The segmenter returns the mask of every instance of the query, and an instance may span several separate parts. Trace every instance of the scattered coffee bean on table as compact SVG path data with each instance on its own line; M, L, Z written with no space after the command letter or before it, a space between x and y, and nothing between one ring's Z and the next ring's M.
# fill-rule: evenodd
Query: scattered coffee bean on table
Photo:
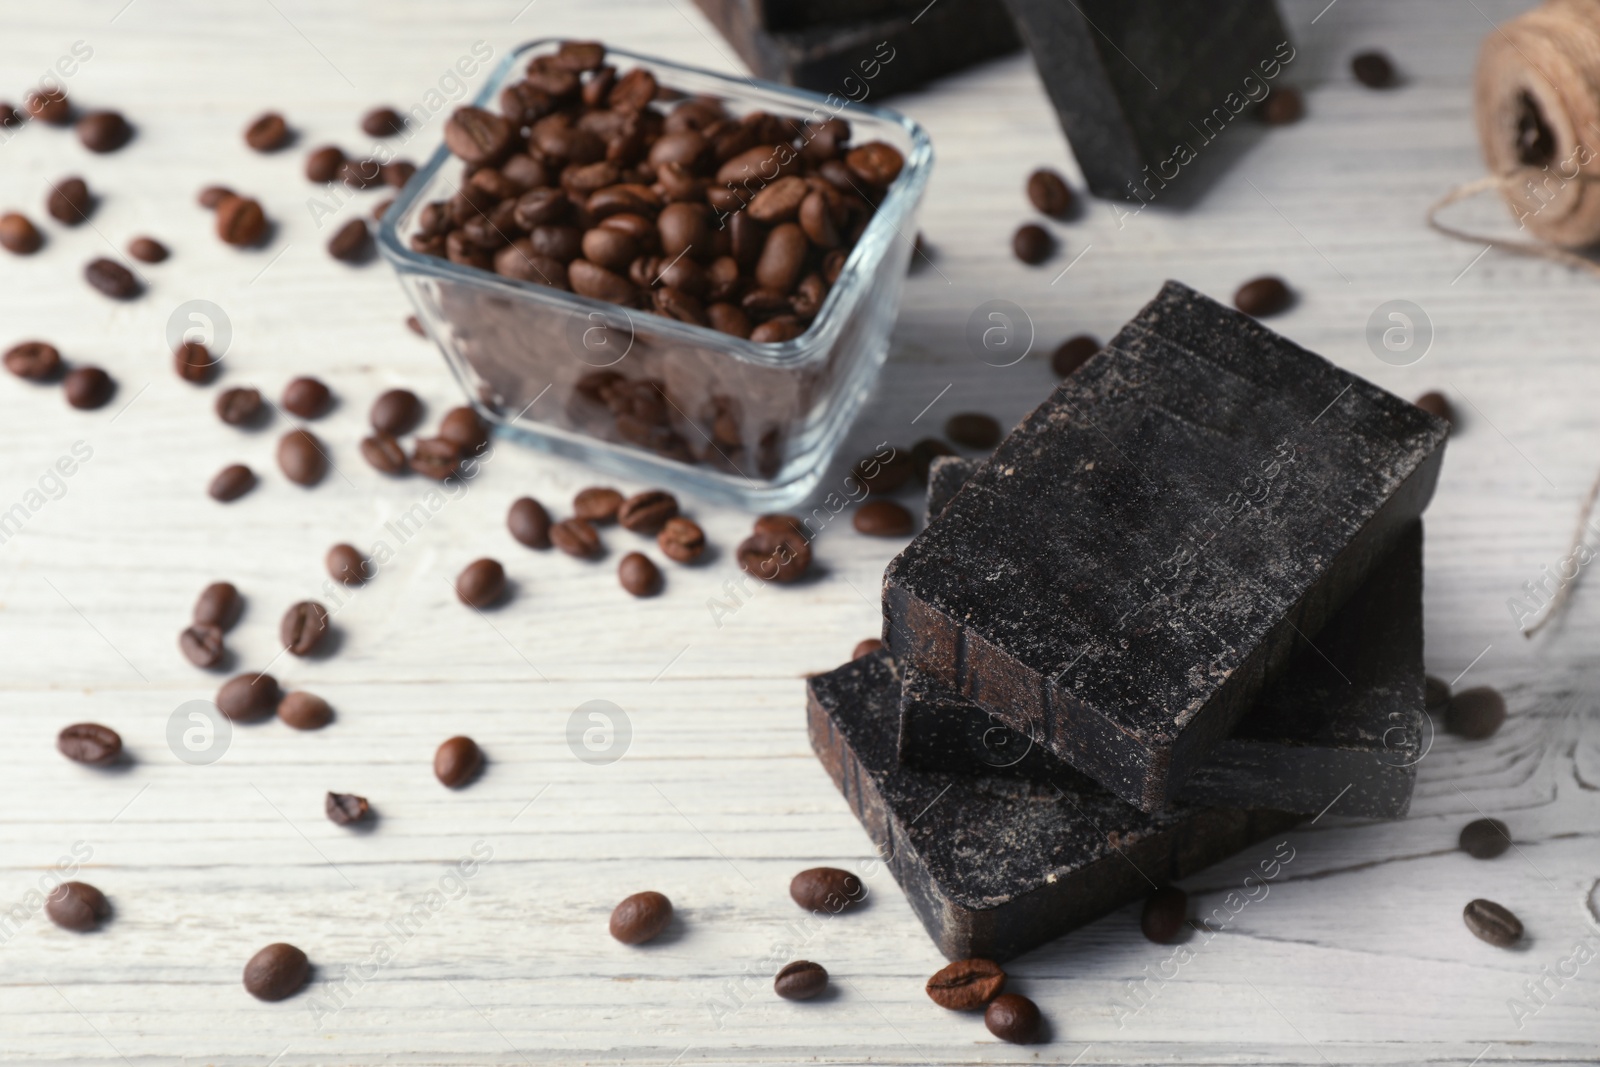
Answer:
M93 210L95 201L85 181L78 177L67 177L53 183L46 201L47 213L63 225L76 226L85 221Z
M182 344L174 351L174 362L175 370L179 378L194 384L207 384L215 377L220 361L213 358L206 344L191 341Z
M1468 903L1464 908L1463 917L1468 929L1481 940L1498 947L1509 947L1521 939L1524 929L1519 919L1510 911L1501 905L1485 899L1479 898Z
M857 643L852 652L851 659L855 660L874 653L883 648L883 642L877 638L867 638Z
M311 152L307 158L305 173L310 181L321 184L330 182L334 180L346 159L342 150L334 146L325 146Z
M208 210L214 210L225 200L232 198L236 195L230 188L219 185L210 185L202 188L197 195L197 203L202 207Z
M307 487L316 485L325 475L329 463L319 440L311 433L303 429L297 429L284 434L277 446L277 460L280 468L289 480L299 485Z
M489 438L488 426L474 409L462 406L451 409L441 421L439 432L441 438L450 442L466 453L476 453L487 445Z
M466 566L455 581L455 591L462 602L474 608L483 609L490 607L499 601L506 591L506 580L503 565L491 558L481 558Z
M146 236L140 236L132 239L128 246L128 252L131 257L141 262L152 264L165 261L169 256L169 251L162 243L153 238Z
M312 654L324 640L329 630L329 618L326 608L318 602L309 600L295 603L285 613L280 622L280 640L289 653L302 657Z
M180 651L190 663L203 669L209 669L220 665L224 660L226 652L222 630L215 626L196 623L181 632L178 641Z
M234 501L248 492L256 485L256 479L252 470L245 464L231 464L220 471L213 478L208 487L208 494L215 500L226 503Z
M1491 818L1482 818L1469 823L1460 832L1458 843L1462 851L1477 859L1490 859L1500 856L1510 848L1512 843L1508 828L1504 822Z
M1184 929L1187 916L1188 898L1184 891L1174 886L1166 886L1155 891L1145 900L1140 919L1141 932L1151 941L1162 944L1171 943Z
M0 216L0 245L13 254L28 255L37 251L43 245L43 236L27 217L17 212L9 212Z
M828 867L821 867L802 870L791 880L790 893L793 900L807 910L837 913L860 902L866 896L866 889L857 876L846 870Z
M1291 301L1291 292L1282 280L1274 276L1261 276L1245 283L1235 292L1234 305L1240 312L1256 317L1270 316L1285 310Z
M252 121L244 130L244 139L247 145L256 151L266 153L278 150L286 146L291 140L289 127L282 115L275 112L267 112Z
M1504 698L1495 690L1489 687L1477 687L1456 693L1451 697L1445 713L1445 727L1447 731L1470 740L1486 739L1496 733L1504 722L1507 714Z
M941 1007L958 1011L971 1011L983 1008L1003 991L1007 978L1003 969L994 961L975 958L955 961L940 970L927 981L925 988L928 996Z
M368 112L361 120L361 129L369 136L380 138L392 136L403 132L406 127L406 119L392 107L378 107Z
M218 416L225 424L237 426L248 424L256 419L263 409L261 393L256 389L248 387L236 387L225 390L218 397L214 408Z
M515 540L528 547L541 550L551 548L551 520L545 508L536 500L530 497L523 497L513 502L508 512L507 523L509 531Z
M324 383L314 377L302 376L291 380L286 386L281 398L281 405L291 413L302 418L313 419L320 417L328 411L332 401L331 391Z
M663 894L653 891L645 891L628 896L614 908L609 921L609 929L612 936L625 944L636 945L651 941L662 933L671 921L673 910L670 900Z
M338 825L345 826L361 823L368 817L370 809L367 799L358 795L336 793L329 791L325 798L325 813L330 821Z
M327 249L332 257L343 262L355 264L364 262L371 258L373 247L371 236L366 223L363 219L355 218L345 223L328 242Z
M282 697L277 707L277 717L291 728L301 730L321 729L333 720L333 709L323 698L304 691L292 691Z
M448 788L457 788L469 783L482 768L483 756L481 749L470 737L456 736L445 741L436 750L433 767L436 778Z
M695 562L703 553L706 545L704 532L698 524L681 516L676 516L666 521L657 537L657 543L664 555L676 562L685 564Z
M1380 89L1393 87L1396 83L1396 72L1391 60L1382 51L1372 50L1356 54L1350 61L1351 71L1358 82L1369 88Z
M1441 679L1431 675L1425 675L1425 707L1431 713L1439 713L1444 711L1447 707L1451 698L1451 689L1450 684Z
M607 524L616 520L624 499L620 491L607 487L590 487L577 492L573 502L573 510L577 518L593 524Z
M894 537L908 536L912 531L915 522L910 512L900 504L885 500L873 500L860 505L855 511L852 521L854 528L860 533L871 536Z
M656 535L669 519L677 515L679 508L678 500L670 493L662 490L647 490L623 501L616 511L615 516L618 524L631 531L648 535Z
M67 373L64 380L64 391L68 405L81 410L93 410L104 406L111 398L115 391L115 383L103 369L95 366L81 366Z
M418 439L415 443L409 464L411 469L424 476L442 481L459 471L463 453L459 445L442 437Z
M263 948L248 961L243 972L243 984L247 992L261 1000L272 1002L283 1000L297 992L304 986L309 977L310 967L306 954L295 946L285 943L274 943Z
M221 200L216 206L215 231L225 243L238 247L248 247L261 243L268 231L268 223L262 206L254 199L241 196L231 196Z
M220 711L230 719L236 721L252 721L266 718L274 714L281 695L278 683L273 676L263 673L245 673L232 677L219 688L215 702Z
M375 430L397 437L405 435L415 428L422 416L423 408L421 401L412 391L404 389L391 389L383 393L374 401L369 416L369 421Z
M804 1000L814 998L826 989L828 982L828 972L819 964L804 960L798 960L785 965L774 978L774 989L778 996L791 1000Z
M57 926L77 932L87 932L96 929L111 913L110 904L101 891L87 882L69 881L59 885L49 895L45 904L46 914Z
M76 131L80 141L87 149L98 154L110 153L123 147L132 136L132 128L120 112L109 110L86 113L77 123Z
M1041 1023L1040 1013L1035 1003L1028 998L1017 994L1002 994L989 1003L985 1013L985 1025L994 1036L1009 1043L1025 1044L1034 1042L1039 1034Z
M396 438L388 433L379 432L363 439L359 447L364 459L373 467L383 473L391 475L403 474L410 468L402 447Z
M417 168L415 164L406 160L395 160L381 166L380 175L384 184L395 189L403 188L415 173Z
M1454 414L1452 406L1442 393L1435 391L1430 391L1419 396L1414 402L1421 409L1453 425L1454 421Z
M647 597L655 595L660 591L662 579L659 569L648 557L638 552L630 552L619 561L618 574L619 582L626 591L636 597Z
M325 565L331 577L348 586L359 586L367 580L367 561L358 549L347 543L338 543L331 547L325 558Z
M131 271L121 264L106 258L97 258L86 265L84 273L86 281L94 288L105 296L118 300L129 300L137 297L142 291L142 285Z
M892 451L886 458L876 454L860 459L852 469L852 473L870 492L886 494L894 492L909 482L916 472L915 463L908 451L890 445Z
M1303 116L1304 108L1303 97L1299 90L1288 86L1271 89L1268 95L1257 108L1257 114L1264 123L1271 126L1287 125L1296 122Z
M364 159L346 158L340 165L337 175L338 179L351 189L362 190L372 188L380 183L381 167L375 159Z
M929 469L934 459L943 456L955 455L954 449L943 441L936 438L924 438L912 446L910 453L913 469L919 482L926 485L929 475Z
M555 547L573 557L584 559L594 559L600 555L602 547L598 533L590 522L579 518L570 518L555 524L550 530L550 538Z
M60 375L62 364L58 349L46 342L30 341L20 343L7 350L4 356L4 365L9 372L21 378L34 381L49 381Z
M1057 218L1064 218L1073 206L1074 197L1064 178L1055 170L1042 168L1032 173L1026 183L1027 196L1032 205L1043 214Z
M49 125L64 126L71 120L73 112L72 104L66 94L59 89L34 90L25 97L25 108L32 117Z
M197 599L192 612L192 620L195 624L215 626L225 631L232 628L242 613L245 600L233 584L225 581L212 583L205 588Z
M1017 259L1028 265L1037 265L1049 258L1055 249L1055 239L1047 230L1036 224L1026 224L1016 231L1013 238L1013 252Z
M980 413L958 413L946 421L945 435L956 444L969 448L980 449L993 448L1001 439L1002 429L998 421L991 416Z
M104 766L115 764L122 754L123 743L116 731L96 723L77 723L64 728L58 733L57 748L62 754L75 762L91 765Z

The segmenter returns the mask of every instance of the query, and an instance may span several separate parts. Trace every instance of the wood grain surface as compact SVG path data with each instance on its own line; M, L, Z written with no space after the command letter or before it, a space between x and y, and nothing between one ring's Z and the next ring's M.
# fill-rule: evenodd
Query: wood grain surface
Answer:
M1292 854L1264 896L1229 915L1227 900L1279 845L1269 841L1186 881L1197 912L1227 918L1176 950L1143 941L1130 906L1010 965L1014 988L1037 1000L1051 1024L1050 1044L1016 1048L927 1000L922 982L943 963L805 743L803 675L833 667L879 628L878 581L898 543L858 536L842 515L820 535L816 581L731 596L732 551L751 517L686 500L718 549L702 567L669 566L662 597L633 601L612 573L633 535L608 531L609 559L595 565L520 548L502 524L509 502L530 493L560 511L591 476L578 466L502 444L480 475L402 542L385 527L425 498L425 483L382 479L357 454L370 399L392 385L417 389L434 419L459 398L439 354L401 325L410 309L386 266L345 267L321 248L337 223L379 202L368 192L317 227L300 163L310 146L365 144L356 121L369 106L418 104L480 40L499 54L532 37L583 35L717 69L738 68L688 0L233 0L63 0L6 6L0 38L0 98L14 99L82 41L67 91L83 105L123 108L139 132L119 154L90 156L67 131L29 126L0 143L0 208L28 210L49 237L36 257L0 256L0 345L38 336L116 376L118 397L96 413L68 409L57 388L0 380L0 513L22 502L29 517L0 550L0 1062L23 1064L951 1063L1456 1064L1592 1062L1600 1039L1600 962L1549 980L1600 927L1600 733L1593 700L1600 590L1580 585L1564 623L1525 641L1506 602L1564 555L1575 511L1600 461L1595 279L1434 235L1421 219L1436 195L1481 173L1468 92L1478 41L1527 4L1484 0L1294 0L1283 5L1298 53L1282 76L1307 91L1307 118L1280 130L1238 120L1143 211L1090 202L1050 263L1028 269L1009 256L1010 232L1030 216L1021 184L1040 163L1078 175L1028 60L1015 56L891 102L929 127L939 159L920 221L934 260L910 280L885 375L843 452L914 442L963 409L1015 422L1051 388L1047 352L1075 331L1108 336L1171 276L1221 298L1258 273L1281 273L1299 296L1274 327L1405 397L1442 388L1461 414L1426 530L1427 663L1435 675L1504 690L1511 719L1490 741L1434 737L1408 819L1376 824L1329 814L1285 837ZM245 668L270 662L282 609L323 592L322 554L337 539L368 547L383 538L396 552L373 582L338 607L333 655L272 664L282 681L326 696L339 716L325 731L300 735L274 722L237 728L219 761L192 767L168 750L168 720L218 682L180 658L174 640L203 584L227 577L250 599L230 642ZM272 396L302 372L325 378L340 404L316 425L338 467L313 491L287 484L271 460L287 417L242 434L210 413L220 387L253 383ZM233 330L220 382L204 389L176 379L164 334L169 316L191 299L220 306ZM137 302L113 305L83 284L82 264L146 232L174 249ZM242 253L219 244L194 193L214 181L259 196L278 225L269 248ZM1014 301L1032 320L1035 355L1005 369L986 365L961 340L973 309L992 298ZM873 896L862 912L807 924L786 893L795 871L823 863L862 870ZM245 995L239 973L253 951L277 939L300 944L317 968L311 989L278 1005ZM90 936L56 929L37 908L37 891L66 869L106 891L116 915ZM1377 360L1365 337L1374 309L1400 298L1424 308L1434 336L1424 359L1400 368ZM669 894L679 917L661 943L628 949L605 934L610 907L646 887ZM632 731L622 759L602 766L575 758L568 722L595 699L624 708ZM57 730L84 720L120 730L135 759L113 774L70 764L53 750ZM502 558L516 586L511 603L481 616L457 603L448 582L472 558ZM430 775L433 747L457 732L477 737L490 759L480 782L450 793ZM1516 952L1476 941L1459 915L1475 896L1510 906L1529 930ZM68 230L43 215L47 182L80 173L102 198L91 224ZM835 978L825 1001L793 1004L771 995L772 960L819 960ZM1487 863L1455 850L1460 826L1483 813L1506 820L1518 847ZM301 133L293 151L261 157L241 143L243 124L272 106ZM1355 85L1345 63L1364 46L1392 53L1404 84L1384 93ZM363 793L380 815L372 832L352 834L322 816L327 789ZM264 484L230 507L205 496L210 475L232 460L261 470ZM1506 234L1506 213L1490 203L1462 205L1455 217ZM443 111L400 153L421 160L437 142ZM57 482L48 473L80 442L93 453Z

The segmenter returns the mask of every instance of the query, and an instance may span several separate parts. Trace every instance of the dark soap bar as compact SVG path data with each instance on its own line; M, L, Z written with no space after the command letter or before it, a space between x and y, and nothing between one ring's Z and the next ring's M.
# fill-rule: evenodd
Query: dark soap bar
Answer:
M987 710L1137 807L1159 809L1257 701L1303 635L1315 634L1389 553L1432 496L1447 430L1445 423L1180 284L1168 282L1158 297L1026 419L885 572L885 641L895 656Z
M758 78L797 86L860 103L917 87L941 76L1016 50L1021 44L1005 7L991 0L943 0L918 7L874 1L849 21L813 25L802 29L779 30L765 21L772 0L695 0L697 4Z
M1272 0L1006 0L1091 191L1098 196L1150 200L1234 123L1250 121L1255 106L1295 54Z
M1150 893L1153 886L1182 878L1296 823L1301 817L1284 813L1185 806L1154 814L1142 813L1088 782L1080 790L1025 779L914 771L899 764L896 752L901 682L895 662L881 650L808 681L808 727L813 749L874 842L938 948L950 959L981 957L1003 962Z

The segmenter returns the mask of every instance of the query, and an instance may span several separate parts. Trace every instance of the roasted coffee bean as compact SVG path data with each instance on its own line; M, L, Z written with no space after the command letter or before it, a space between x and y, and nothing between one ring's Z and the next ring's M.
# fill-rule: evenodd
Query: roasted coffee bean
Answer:
M169 250L160 242L148 236L140 236L131 240L128 246L128 252L131 257L141 262L152 264L165 261L169 256Z
M303 601L290 606L280 621L279 637L287 651L297 656L306 656L311 654L321 645L330 629L329 618L326 608L320 603L313 601Z
M406 325L409 330L420 337L426 337L426 332L422 326L417 316L413 315L406 318Z
M87 149L98 154L113 152L124 146L132 136L132 128L120 112L109 110L86 113L76 124L76 131L80 141Z
M793 900L805 910L837 913L860 902L866 896L866 889L857 876L848 871L828 866L802 870L791 880L790 893Z
M440 437L455 444L463 453L474 454L482 450L489 440L488 426L473 408L463 406L451 409L441 421L439 432Z
M358 795L327 792L325 799L325 812L329 820L337 825L346 826L360 823L367 819L370 809L367 799Z
M339 166L336 176L337 180L353 190L364 190L378 186L381 182L381 164L375 159L346 158Z
M1418 397L1414 402L1416 406L1434 416L1442 419L1453 426L1454 414L1452 407L1448 400L1442 393L1435 391L1430 391Z
M455 591L462 602L472 607L480 609L491 607L500 600L506 590L506 579L503 567L498 561L490 558L480 558L467 566L458 576L455 583Z
M67 177L53 184L46 202L47 210L51 217L67 226L75 226L85 221L94 209L95 200L84 180L77 177Z
M616 520L624 499L621 493L613 488L594 486L579 491L574 498L573 507L576 518L595 524L607 524Z
M1477 859L1489 859L1497 857L1508 850L1512 843L1508 828L1504 822L1491 818L1482 818L1467 824L1460 832L1458 843L1462 851Z
M574 292L592 299L631 306L638 300L638 290L630 281L616 273L583 259L576 259L567 265L568 280Z
M886 188L897 178L904 164L902 153L884 142L870 142L848 152L845 157L845 164L858 178L880 188Z
M208 210L214 210L224 201L237 195L230 188L219 185L211 185L203 188L197 195L197 203Z
M1059 173L1050 169L1039 169L1032 173L1026 183L1027 196L1032 205L1043 214L1057 218L1064 218L1072 208L1074 198L1069 186Z
M676 516L666 521L657 536L658 546L668 558L680 563L692 563L704 553L705 539L702 529L694 522L686 518Z
M662 577L658 568L648 557L638 552L630 552L619 561L618 572L619 582L626 591L636 597L647 597L655 595L660 591Z
M985 1027L997 1038L1010 1043L1025 1044L1034 1042L1038 1036L1041 1024L1040 1013L1035 1003L1028 998L1017 994L1002 994L989 1003L985 1013Z
M1008 976L997 963L986 959L972 958L953 962L940 970L927 981L925 991L936 1004L949 1010L970 1011L983 1008L1002 993Z
M952 441L961 446L977 449L991 449L1000 442L1002 430L999 421L983 413L961 413L952 416L945 424L945 434Z
M199 342L184 342L174 353L174 365L176 373L181 379L196 384L208 384L215 376L219 361L213 358L206 345Z
M17 109L8 102L0 102L0 128L11 129L19 126L26 121L25 114Z
M245 990L260 1000L272 1002L283 1000L299 991L309 979L310 967L306 954L295 946L284 943L274 943L260 950L247 963L243 972L243 982Z
M615 518L625 529L644 534L655 534L662 529L667 520L677 515L679 506L675 497L670 493L660 490L646 490L622 502L615 512Z
M53 345L38 341L28 341L15 345L4 353L4 364L7 370L18 377L35 381L49 381L59 376L62 366L59 352Z
M1056 349L1051 358L1052 371L1059 377L1064 378L1070 375L1101 349L1101 344L1097 339L1089 335L1077 335L1065 341Z
M538 501L528 497L522 497L515 501L508 510L507 523L509 531L518 542L528 547L542 550L551 547L551 520L546 510Z
M368 562L354 546L347 543L339 543L331 547L325 558L325 565L331 577L348 586L357 586L363 584L367 579Z
M797 223L784 223L775 227L768 235L760 257L754 269L754 278L760 287L782 293L791 293L800 277L809 245L804 232Z
M234 246L245 247L256 245L265 238L268 228L266 217L260 203L250 197L234 196L223 200L217 205L215 225L216 233L224 242Z
M222 629L213 625L195 624L182 631L179 636L179 648L185 658L194 665L203 669L209 669L222 664L226 653Z
M1173 886L1166 886L1157 890L1146 899L1141 915L1140 924L1141 930L1146 938L1157 943L1170 943L1180 934L1184 927L1187 916L1188 899L1185 891Z
M433 765L436 778L448 788L457 788L471 782L481 770L484 759L481 749L471 738L464 736L455 736L443 742L436 751Z
M346 263L360 263L370 259L373 249L373 244L366 222L358 217L345 223L328 242L327 249L332 257Z
M85 265L85 277L89 284L104 295L116 300L130 300L141 294L142 286L136 277L123 265L107 258L98 258Z
M92 410L104 406L111 398L115 391L115 383L103 369L93 366L82 366L68 372L63 381L66 399L70 406L83 410Z
M915 473L915 464L911 456L903 450L891 446L887 457L878 453L862 458L852 467L852 473L870 492L887 494L895 491L907 483Z
M1257 115L1266 125L1277 126L1291 124L1299 120L1304 114L1304 100L1299 90L1288 86L1282 86L1271 90L1257 108Z
M397 437L410 432L420 420L423 409L421 401L413 392L405 389L392 389L383 393L374 401L369 416L370 422L375 430Z
M791 1000L804 1000L813 998L825 990L828 982L828 972L819 964L810 961L798 960L785 965L774 978L774 989L778 996Z
M254 488L256 484L256 478L252 470L246 465L237 463L226 466L213 477L208 487L208 494L215 500L226 503L234 501Z
M1350 61L1351 70L1355 78L1363 85L1369 88L1379 89L1392 87L1396 82L1396 72L1390 59L1383 52L1372 50L1356 54Z
M240 617L244 606L244 598L232 583L222 581L209 584L198 597L192 612L193 624L217 627L224 631L231 629Z
M411 469L424 476L442 481L459 471L462 457L460 446L442 437L418 439L415 443L409 463ZM377 438L385 436L380 434Z
M646 891L631 895L618 904L610 916L609 925L611 936L626 944L635 945L649 942L661 934L671 922L673 909L670 900L660 892Z
M1522 923L1513 913L1501 905L1480 897L1471 901L1464 908L1463 917L1468 929L1481 940L1498 947L1510 947L1522 938L1524 930Z
M867 638L857 643L852 652L851 659L856 660L875 653L884 647L882 640L875 638Z
M257 389L248 387L236 387L223 391L217 398L215 409L221 421L229 425L245 425L258 418L263 408L261 394Z
M712 329L737 337L747 338L751 335L752 329L748 316L738 306L728 303L714 303L706 309L708 322Z
M1431 713L1437 714L1443 712L1449 704L1451 697L1450 684L1432 675L1425 675L1425 707Z
M821 248L836 248L841 239L833 210L826 195L817 189L809 192L798 209L798 222L811 242Z
M758 530L739 544L736 553L741 569L763 580L786 584L800 580L809 568L811 557L810 545L802 538L769 531Z
M363 439L360 445L361 454L371 466L383 473L393 475L404 473L409 467L405 454L398 441L390 434L379 432Z
M1262 276L1245 283L1234 294L1234 304L1237 309L1248 315L1259 317L1274 315L1286 309L1292 301L1291 291L1282 280L1274 276Z
M37 251L43 245L43 236L27 217L17 212L9 212L0 216L0 245L13 254L28 255Z
M24 99L25 110L34 118L49 125L64 126L72 119L72 106L66 94L58 88L31 91Z
M291 413L302 418L313 419L326 413L331 403L332 395L328 387L318 379L306 376L293 379L286 386L281 398L282 407Z
M306 163L306 177L314 183L324 184L334 180L346 159L342 150L334 146L325 146L315 150L308 155Z
M752 329L749 338L752 342L760 344L781 343L799 336L804 330L802 324L793 316L779 316L761 324Z
M100 890L84 882L70 881L58 885L48 896L45 903L45 911L50 920L60 927L77 932L87 932L96 929L111 913L110 904Z
M328 460L320 441L311 433L303 429L288 431L280 439L275 453L280 468L289 480L299 485L308 487L316 485L326 473Z
M1013 238L1013 252L1017 259L1029 265L1036 265L1043 262L1051 256L1055 248L1055 239L1047 230L1036 224L1025 224L1016 231Z
M267 112L254 119L244 130L244 139L247 145L256 151L265 153L275 151L287 145L291 139L288 125L282 115L275 112Z
M862 504L853 515L852 524L858 532L871 536L894 537L909 536L914 526L914 521L909 511L900 504L886 500L873 500Z
M281 697L279 686L274 676L263 673L244 673L231 678L219 688L215 700L218 709L232 721L254 721L273 715Z
M116 731L97 723L80 723L67 726L60 731L57 740L58 750L69 759L79 763L101 766L115 764L122 754L122 741Z
M1447 731L1470 740L1486 739L1496 733L1505 721L1507 712L1504 698L1494 689L1487 687L1477 687L1456 693L1451 697L1445 715L1445 727Z
M601 552L601 544L599 536L592 524L582 518L570 518L556 524L550 528L550 538L552 543L563 552L576 558L591 559L598 557Z
M913 445L910 451L911 464L918 480L923 484L927 483L932 462L937 457L955 455L955 451L943 441L936 438L924 438Z
M289 727L300 730L320 729L333 720L333 708L322 698L304 691L292 691L283 696L277 707L277 717Z
M369 111L361 120L361 128L367 135L377 138L394 136L404 131L407 125L406 119L392 107L382 106Z
M499 160L510 146L513 130L505 118L479 108L470 106L459 108L447 121L444 132L445 143L452 153L471 165L489 165Z
M380 176L384 184L390 187L398 189L404 187L415 173L417 169L415 164L406 160L395 160L380 166Z

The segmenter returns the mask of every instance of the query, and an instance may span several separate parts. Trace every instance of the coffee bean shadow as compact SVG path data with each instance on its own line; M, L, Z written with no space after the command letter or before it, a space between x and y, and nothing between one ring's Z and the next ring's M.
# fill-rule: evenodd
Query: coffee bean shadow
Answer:
M130 773L137 769L139 762L138 758L128 749L124 748L119 754L116 760L109 764L96 768L105 774L119 776Z
M485 612L499 612L505 610L527 592L524 583L508 576L505 580L503 592L492 603L478 610Z
M231 675L237 672L237 665L240 659L235 651L225 647L221 657L216 664L204 669L210 673L218 675Z
M631 947L637 950L644 950L649 951L661 947L675 945L689 936L689 925L684 921L680 912L675 909L667 927L657 936L644 944Z
M263 396L263 401L254 414L248 419L236 425L235 428L246 432L253 432L261 430L270 425L274 419L275 404L267 401Z
M367 814L361 821L341 827L343 829L353 834L364 836L374 833L383 819L378 809L369 805Z
M807 1004L815 1004L828 1003L839 1000L843 997L842 987L833 983L830 976L829 984L818 994L798 1003Z
M301 658L310 661L324 661L338 654L344 644L346 637L344 628L330 622L326 633L314 649L307 655Z

